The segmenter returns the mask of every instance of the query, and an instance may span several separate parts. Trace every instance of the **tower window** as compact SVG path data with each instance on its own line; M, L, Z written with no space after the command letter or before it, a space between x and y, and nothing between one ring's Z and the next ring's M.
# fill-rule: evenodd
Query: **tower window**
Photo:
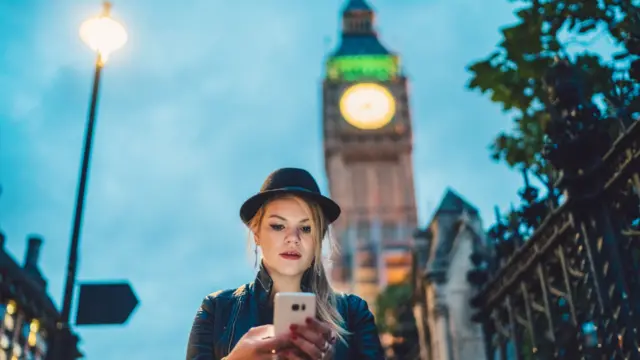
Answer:
M380 205L384 208L389 209L394 208L394 204L393 197L396 190L393 186L393 178L395 170L395 167L393 163L382 163L377 170L377 176L379 185L378 188L380 199Z
M364 220L360 220L357 225L357 237L359 241L357 242L367 244L371 242L371 239L370 226L369 222Z
M352 176L352 192L354 196L354 202L357 208L367 208L368 204L368 183L367 170L365 166L361 164L354 164Z
M398 240L397 237L397 227L395 223L384 223L382 229L382 233L383 241L388 242L393 242Z

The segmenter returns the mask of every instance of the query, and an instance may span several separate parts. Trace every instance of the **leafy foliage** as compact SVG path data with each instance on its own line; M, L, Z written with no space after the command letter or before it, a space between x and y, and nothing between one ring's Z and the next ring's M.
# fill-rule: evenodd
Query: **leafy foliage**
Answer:
M389 285L383 292L379 294L376 303L376 322L380 333L390 332L391 333L396 330L397 322L395 321L398 317L396 311L400 306L410 304L412 295L412 290L410 282L393 285Z
M502 110L514 118L512 130L499 133L490 146L493 159L510 167L522 170L525 178L525 187L520 194L523 201L521 209L512 209L505 218L496 211L497 223L489 230L488 238L496 246L490 262L490 271L494 273L513 253L557 206L562 196L553 185L555 172L543 155L544 145L559 137L547 137L551 130L558 134L558 116L553 123L549 95L543 86L543 79L556 58L568 59L583 77L575 88L571 88L572 95L581 92L599 108L600 112L592 117L601 127L608 129L611 124L619 123L623 129L629 122L640 119L640 10L632 4L635 0L521 0L522 6L516 11L517 23L502 28L502 38L496 49L485 58L468 66L471 76L468 88L489 95L491 101L501 106ZM593 45L599 40L606 40L616 48L616 54L598 54ZM548 193L541 199L538 189L529 183L528 174L533 175L543 182ZM524 358L532 358L533 348L529 335L525 332L522 345ZM611 130L613 135L619 136L622 132ZM572 122L577 128L585 123ZM544 334L535 334L537 338L543 338ZM538 347L538 356L543 356Z
M506 163L509 167L528 169L541 180L548 179L551 170L541 155L545 133L551 117L546 110L547 95L543 88L542 79L555 57L569 58L585 73L587 82L585 88L594 99L600 99L605 111L617 116L624 107L628 116L637 116L640 111L640 99L638 87L627 77L639 78L640 64L638 60L632 61L632 53L637 54L640 46L637 42L629 39L638 23L638 15L630 0L525 0L522 7L516 11L518 23L502 28L502 39L496 50L484 59L469 65L468 69L472 75L467 88L490 94L492 102L500 104L503 110L513 116L515 125L512 131L499 133L490 147L494 160ZM605 62L602 56L590 50L590 46L597 40L607 38L623 51L614 56L612 61Z
M413 305L412 300L413 290L410 282L408 279L404 282L399 284L390 285L377 297L376 316L376 321L379 333L389 335L394 339L390 347L394 355L390 358L395 360L412 359L417 358L420 350L419 346L418 335L415 318L413 314Z

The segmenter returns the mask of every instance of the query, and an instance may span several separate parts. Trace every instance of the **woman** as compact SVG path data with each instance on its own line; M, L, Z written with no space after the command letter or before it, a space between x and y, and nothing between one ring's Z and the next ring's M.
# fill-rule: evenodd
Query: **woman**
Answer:
M328 241L328 226L338 218L341 211L338 205L330 199L321 195L315 179L305 170L285 167L270 174L258 194L248 199L241 208L240 216L251 232L257 255L258 246L263 256L255 282L234 289L216 292L206 296L196 315L189 338L186 360L198 360L311 359L361 359L371 360L385 359L372 314L365 301L354 295L338 294L332 290L321 261L322 241ZM273 297L278 292L302 292L316 293L317 317L308 319L306 324L292 327L289 333L273 338Z

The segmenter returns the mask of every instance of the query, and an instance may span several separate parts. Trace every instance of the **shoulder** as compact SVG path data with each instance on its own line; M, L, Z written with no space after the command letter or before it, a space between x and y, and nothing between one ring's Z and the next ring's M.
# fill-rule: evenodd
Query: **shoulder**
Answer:
M216 291L209 294L205 296L202 302L201 308L212 313L216 307L222 304L226 304L231 303L240 299L246 294L250 284L246 284L237 288L221 290Z
M336 294L338 303L342 303L346 308L346 312L342 314L346 321L346 330L350 332L349 339L349 358L368 359L385 359L384 351L382 347L375 319L366 301L360 297L354 294Z
M337 293L335 294L337 306L339 311L348 323L355 325L362 321L366 321L370 318L373 319L373 315L367 302L363 299L355 294L343 293Z
M345 305L348 305L350 309L364 309L368 310L368 303L363 299L357 295L348 293L343 293L339 292L335 294L337 302L341 302Z

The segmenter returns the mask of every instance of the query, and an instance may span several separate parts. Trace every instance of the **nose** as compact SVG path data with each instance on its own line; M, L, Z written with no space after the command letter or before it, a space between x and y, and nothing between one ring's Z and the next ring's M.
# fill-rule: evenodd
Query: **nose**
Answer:
M300 233L300 229L297 228L293 228L288 230L286 235L285 238L285 242L289 243L293 242L294 243L300 242L301 240Z

